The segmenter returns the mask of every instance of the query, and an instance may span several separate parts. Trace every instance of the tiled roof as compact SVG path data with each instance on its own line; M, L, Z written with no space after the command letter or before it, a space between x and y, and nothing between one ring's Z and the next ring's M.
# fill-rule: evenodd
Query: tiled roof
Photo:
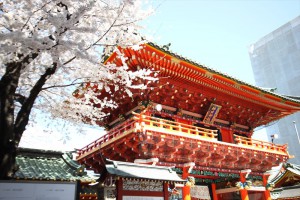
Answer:
M31 180L38 180L61 181L75 181L79 180L82 182L93 182L98 178L91 176L87 175L85 171L83 166L79 164L71 158L71 153L66 153L55 151L51 151L32 149L28 149L20 148L16 157L16 164L18 165L18 169L14 175L14 179Z
M127 178L149 179L150 180L170 181L177 182L185 182L185 180L181 179L170 167L158 166L152 165L140 164L125 162L114 161L110 161L110 164L106 164L106 168L109 174Z
M274 184L276 188L279 187L288 186L286 185L300 184L300 166L298 165L293 164L289 163L285 163L272 175L271 174L272 178L267 182Z
M300 199L300 166L298 165L293 164L289 163L283 163L281 166L277 167L277 169L272 172L268 182L272 184L274 184L275 188L271 193L272 199L276 199L280 200L285 199Z
M289 100L294 102L299 103L300 101L300 99L290 96L274 93L273 91L269 90L256 86L252 85L234 77L229 75L225 73L223 73L217 70L202 64L198 63L187 58L177 54L169 50L170 43L169 45L160 46L152 42L148 42L147 44L163 52L193 65L204 69L211 72L232 80L240 84L242 84L256 89L265 93L268 93L274 95L283 99Z

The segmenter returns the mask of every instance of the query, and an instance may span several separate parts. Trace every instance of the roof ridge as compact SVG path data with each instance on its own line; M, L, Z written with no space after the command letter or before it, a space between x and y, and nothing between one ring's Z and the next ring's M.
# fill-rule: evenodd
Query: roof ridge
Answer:
M17 150L17 155L21 156L36 157L37 154L39 158L40 157L47 157L45 158L54 157L59 158L64 152L61 151L49 150L40 149L28 148L19 147Z
M118 161L107 159L106 159L109 163L110 164L116 165L115 166L116 169L119 164L121 165L134 166L141 166L149 168L153 168L168 169L176 167L174 166L162 166L156 165L144 164L138 163L128 162Z

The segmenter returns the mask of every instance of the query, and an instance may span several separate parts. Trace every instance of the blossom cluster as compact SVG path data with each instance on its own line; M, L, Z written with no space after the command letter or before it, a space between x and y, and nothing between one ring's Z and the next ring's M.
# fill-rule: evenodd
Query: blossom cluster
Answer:
M94 89L84 91L84 101L80 101L71 94L77 89L87 84L97 85L97 91L105 90L113 96L115 92L123 90L128 97L132 95L131 89L145 88L149 82L154 80L150 70L129 71L126 62L126 58L121 52L117 52L124 65L118 67L114 64L103 65L103 58L106 54L117 51L119 47L128 47L137 50L142 43L146 42L145 37L140 36L139 31L141 27L139 22L154 12L150 5L145 5L145 1L138 0L41 0L0 0L0 78L7 74L7 67L18 63L22 64L21 72L18 76L18 84L16 93L26 98L30 95L35 84L40 80L41 76L47 74L47 69L54 69L55 73L48 75L47 80L35 101L34 108L52 114L52 116L66 118L81 122L80 116L96 119L92 123L107 115L102 109L109 107L114 108L118 104L112 99L98 99ZM101 106L97 107L90 106L90 101ZM141 84L134 81L138 79L146 80Z

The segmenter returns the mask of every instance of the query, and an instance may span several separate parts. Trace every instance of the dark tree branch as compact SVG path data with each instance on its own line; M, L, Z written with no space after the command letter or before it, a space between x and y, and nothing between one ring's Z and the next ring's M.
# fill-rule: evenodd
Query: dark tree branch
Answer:
M20 94L15 93L17 94L14 95L14 100L18 102L22 105L23 105L26 99L26 97Z
M36 83L31 90L30 94L22 106L16 118L15 125L14 127L16 136L15 137L15 142L19 142L27 124L28 124L30 113L36 99L41 91L43 86L46 82L56 71L57 67L57 63L53 63L53 66L47 69L45 72L39 79Z
M91 47L95 45L105 37L114 26L119 18L125 7L125 4L123 4L123 5L117 16L114 20L113 22L103 35L99 38L92 44L87 48L84 50L87 50L91 48Z
M73 86L77 85L81 85L83 83L88 83L86 82L82 82L78 83L73 83L62 85L54 85L46 87L43 87L42 90L45 90L53 88L60 88Z
M76 59L76 56L74 56L67 61L62 64L65 65L66 65L71 62L75 59Z
M20 61L18 62L12 62L7 64L6 66L6 70L5 74L1 77L0 84L0 123L1 133L3 130L3 134L0 134L0 145L2 142L5 143L10 139L14 139L14 131L13 127L14 121L14 99L17 87L18 87L18 82L20 77L21 71L24 68L30 63L30 59L35 59L38 55L37 53L33 53L26 56ZM20 57L24 56L21 54L17 56ZM7 134L4 133L7 131ZM6 137L3 136L6 135Z
M0 24L0 25L6 29L10 32L13 32L13 30L8 28L8 27L2 24Z
M70 84L58 85L54 85L46 87L43 87L42 90L45 90L53 88L57 88L68 87L78 85L86 84L90 83L94 83L96 84L100 82L98 81L99 82L95 81L88 81L76 82L74 82L80 79L76 79L77 80L75 80L71 83ZM83 77L81 78L79 78L81 79L85 78Z
M71 19L72 14L69 13L68 6L65 4L61 2L60 1L57 5L57 6L62 7L64 7L67 12L68 13L66 17L68 21L70 19Z
M9 63L6 68L6 72L2 77L0 83L0 94L1 102L0 107L1 105L0 112L0 128L2 133L0 136L0 144L5 145L9 140L14 138L14 131L13 127L14 119L14 95L18 84L19 76L20 78L21 64L19 63Z

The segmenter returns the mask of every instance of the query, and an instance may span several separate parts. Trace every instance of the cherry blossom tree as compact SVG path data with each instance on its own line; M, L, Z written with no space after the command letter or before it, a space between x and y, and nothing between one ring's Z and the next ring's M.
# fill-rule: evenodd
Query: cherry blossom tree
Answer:
M34 120L36 111L50 113L55 117L59 117L71 120L75 122L82 122L81 116L87 117L90 123L94 124L108 113L102 112L106 107L114 108L118 104L112 99L98 99L93 92L104 90L113 96L115 91L125 91L125 95L132 95L131 89L146 88L148 83L154 80L152 72L148 70L129 71L126 62L126 58L116 47L127 47L137 49L145 40L138 34L140 27L138 23L153 12L150 5L145 5L142 0L20 0L0 0L0 79L0 167L0 179L11 177L15 169L15 158L18 145L24 131L29 121ZM115 50L124 65L117 67L113 64L103 64L103 57ZM81 98L75 98L72 94L76 88L76 94ZM98 105L98 107L90 106L91 102Z

